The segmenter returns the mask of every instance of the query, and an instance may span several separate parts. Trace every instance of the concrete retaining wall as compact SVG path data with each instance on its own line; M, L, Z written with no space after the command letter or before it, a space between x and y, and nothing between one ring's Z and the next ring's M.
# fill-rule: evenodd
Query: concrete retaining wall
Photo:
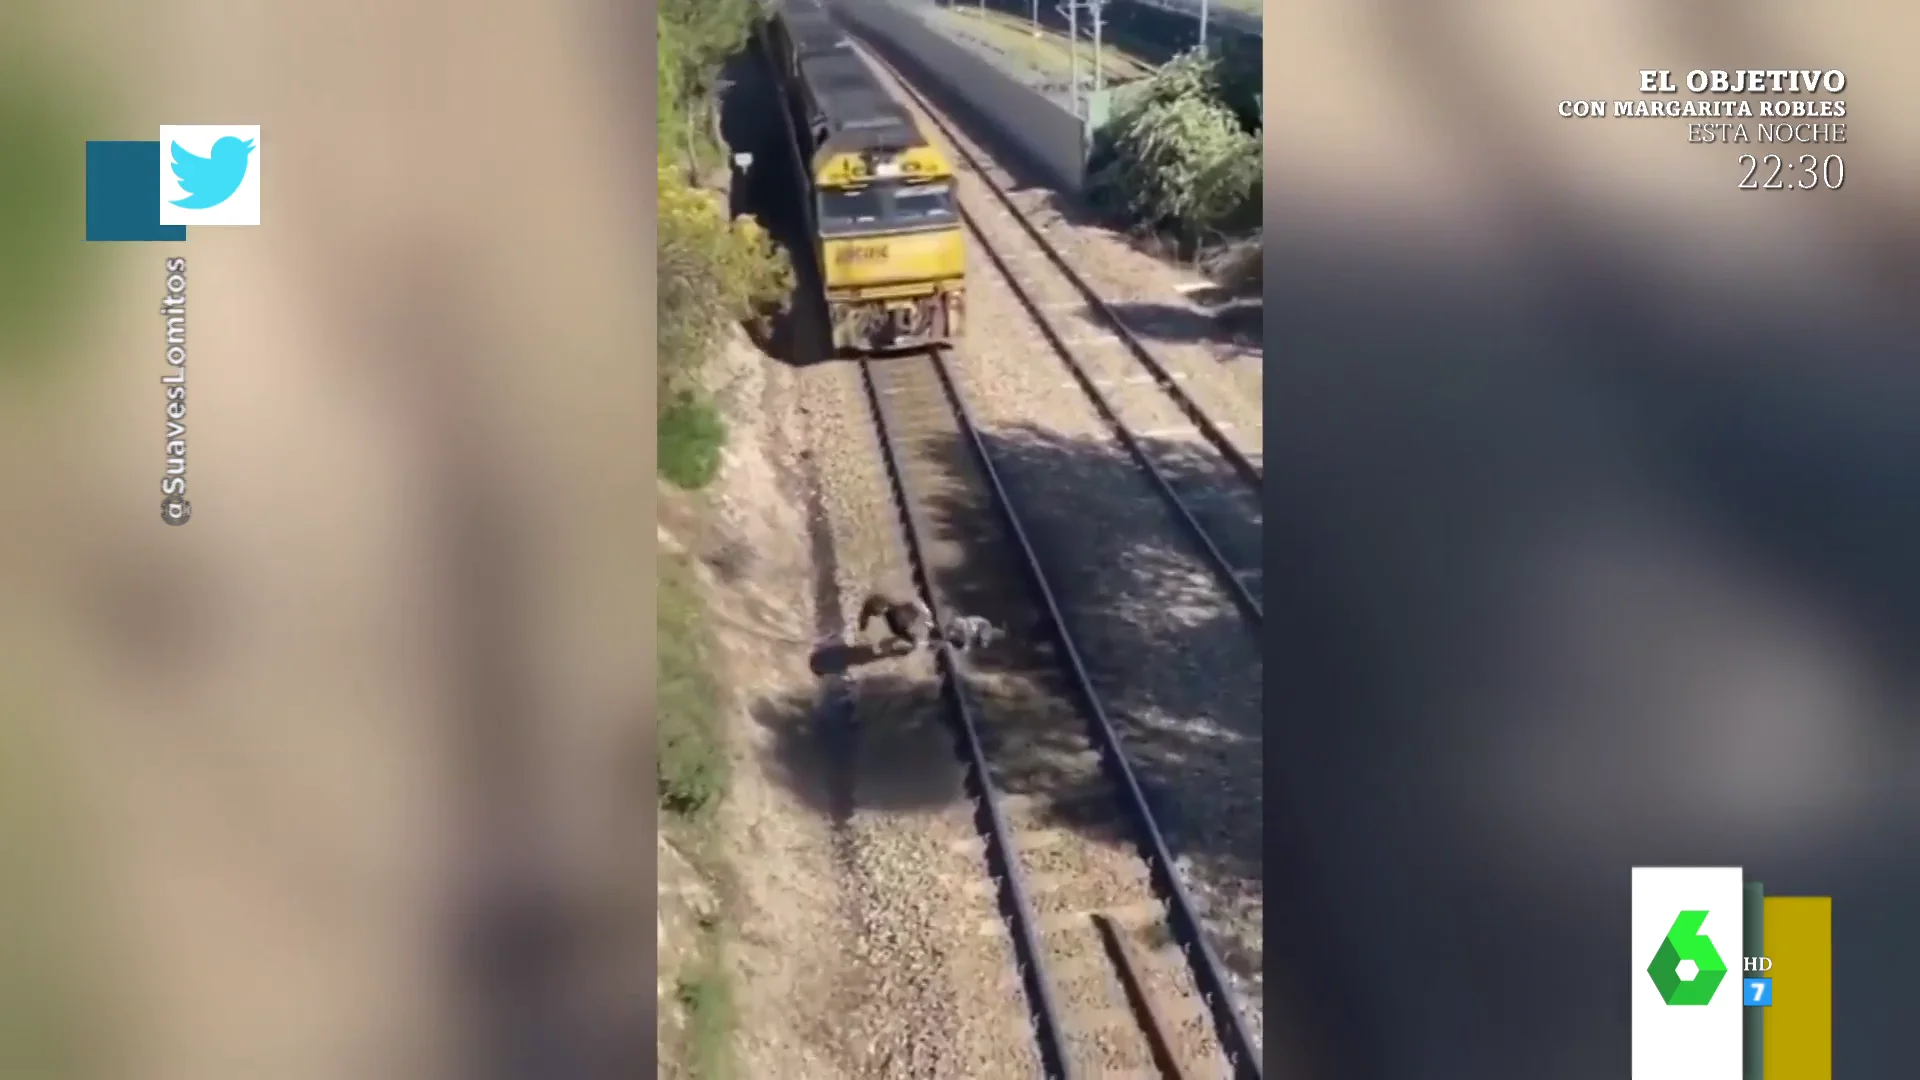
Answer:
M979 55L947 39L907 7L882 0L835 0L831 8L851 35L868 45L944 108L951 108L977 139L986 134L1024 157L1039 179L1066 192L1080 192L1084 178L1084 139L1081 121L1042 92L1021 83Z

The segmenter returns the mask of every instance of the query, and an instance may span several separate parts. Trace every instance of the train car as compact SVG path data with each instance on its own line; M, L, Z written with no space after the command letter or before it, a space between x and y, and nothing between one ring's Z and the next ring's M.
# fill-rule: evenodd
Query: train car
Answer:
M858 353L953 344L964 324L965 248L953 191L954 167L856 54L817 0L784 0L768 26L769 50L779 71L807 184L807 215L836 351Z
M768 38L767 52L790 103L793 99L790 89L799 82L798 62L803 58L851 51L851 45L818 0L784 0L762 27ZM804 119L795 113L796 124Z

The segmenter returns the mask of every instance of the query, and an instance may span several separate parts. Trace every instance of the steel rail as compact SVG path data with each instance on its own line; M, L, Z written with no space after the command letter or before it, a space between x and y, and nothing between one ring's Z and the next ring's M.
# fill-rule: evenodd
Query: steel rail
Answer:
M978 240L981 248L1001 272L1015 294L1101 416L1201 548L1219 580L1236 605L1255 626L1263 626L1263 602L1249 590L1238 567L1228 558L1175 486L1155 462L1059 332L1045 316L1037 301L1012 273L1003 256L991 245L970 212L958 207L960 216Z
M869 47L865 54L890 74L899 86L943 133L955 151L972 169L975 175L1099 317L1110 326L1131 354L1153 375L1157 385L1196 426L1242 480L1257 491L1264 483L1263 469L1251 461L1222 431L1217 423L1177 383L1175 378L1124 320L1049 240L1000 183L990 176L977 155L963 145L958 130L897 69Z
M935 637L943 686L952 701L971 771L986 815L989 851L1002 870L1003 898L1033 1013L1036 1039L1047 1077L1075 1080L1053 985L1046 971L1031 901L1028 897L998 791L990 770L978 722L963 679L965 661L952 647ZM897 506L912 577L937 626L944 625L943 603L933 582L921 537L926 536L917 502L911 494L895 440L896 427L871 372L869 360L860 364L863 383L872 408L883 456Z
M961 219L997 269L1098 412L1202 550L1207 561L1237 607L1255 628L1263 626L1264 612L1262 600L1248 588L1241 567L1236 567L1131 429L1028 289L1020 280L972 213L955 203ZM1109 310L1108 319L1150 368L1160 389L1182 410L1223 454L1242 479L1258 490L1262 477L1189 397L1177 389L1172 378ZM1010 210L1073 284L1096 303L1102 303L1008 200ZM908 93L925 104L894 69L875 57ZM974 168L985 183L999 191L975 163ZM963 156L968 152L954 145Z
M1020 554L1019 564L1046 616L1044 620L1071 677L1070 682L1092 722L1092 731L1104 762L1139 830L1150 873L1159 885L1174 929L1236 1076L1260 1080L1263 1074L1259 1048L1244 1020L1237 995L1210 943L1185 885L1179 880L1172 854L1124 750L1119 730L1106 712L1036 552L986 444L942 356L937 350L922 354L935 371L989 489L994 506ZM911 503L883 395L878 392L870 367L873 362L914 362L905 357L894 361L861 361L863 378L881 430L881 445L899 497L915 570L927 591L931 608L935 597L921 552L918 516ZM970 711L963 714L969 751L983 770L985 760ZM955 683L965 661L942 646L942 661ZM981 771L983 797L991 801L999 797ZM1003 821L997 805L989 805L989 815L998 827ZM1008 861L1009 883L1017 882L1016 865ZM1002 850L1010 856L1013 848L1008 843ZM1024 898L1024 889L1011 890Z

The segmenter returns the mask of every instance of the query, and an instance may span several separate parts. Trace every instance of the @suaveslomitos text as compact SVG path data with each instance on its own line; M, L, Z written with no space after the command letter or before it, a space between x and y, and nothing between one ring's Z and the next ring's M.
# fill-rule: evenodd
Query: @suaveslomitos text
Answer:
M187 435L186 259L171 256L165 263L165 295L160 309L165 323L165 355L167 367L161 378L165 394L165 423L162 519L168 525L184 525L192 516L192 507L187 498Z

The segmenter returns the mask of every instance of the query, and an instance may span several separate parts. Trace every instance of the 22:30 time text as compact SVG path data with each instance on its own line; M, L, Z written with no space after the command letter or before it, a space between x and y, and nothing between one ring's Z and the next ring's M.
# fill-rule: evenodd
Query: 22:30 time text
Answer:
M1737 186L1744 190L1810 190L1818 188L1836 190L1842 187L1845 177L1844 160L1838 155L1815 156L1810 153L1791 160L1775 154L1759 156L1744 154L1737 159L1746 172Z

